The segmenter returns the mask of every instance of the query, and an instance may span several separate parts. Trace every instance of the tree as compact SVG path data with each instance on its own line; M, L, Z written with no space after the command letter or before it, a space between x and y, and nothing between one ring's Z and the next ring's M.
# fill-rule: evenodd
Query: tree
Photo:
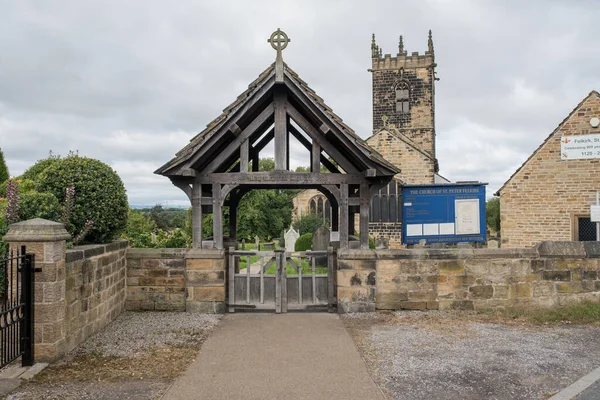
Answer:
M486 202L486 222L489 227L496 232L500 232L500 200L498 197L494 197Z
M3 183L8 180L10 176L8 168L5 162L4 156L2 151L0 148L0 184Z
M167 230L169 229L169 225L164 211L162 205L158 204L156 204L150 211L149 216L155 223L158 228L160 229Z
M323 226L327 226L326 221L323 220L323 217L315 214L309 214L303 216L297 220L293 222L293 228L297 231L302 235L308 233L313 234L319 227Z
M67 188L74 188L74 202L70 218L71 226L69 231L73 236L82 231L85 226L89 226L89 220L94 223L85 240L94 243L103 243L113 239L126 227L128 210L129 210L126 193L123 183L118 174L109 166L101 161L76 155L71 153L68 157L53 160L35 179L36 189L40 192L52 193L60 202L64 201Z
M238 207L238 220L237 229L239 238L243 238L250 239L257 235L263 239L270 240L275 237L279 237L281 231L289 226L291 222L291 216L293 207L292 200L293 195L289 191L279 190L254 190L244 196Z

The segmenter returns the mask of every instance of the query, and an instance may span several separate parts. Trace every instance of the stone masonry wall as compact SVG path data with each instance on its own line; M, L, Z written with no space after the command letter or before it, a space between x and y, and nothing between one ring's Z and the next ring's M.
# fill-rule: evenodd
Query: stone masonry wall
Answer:
M382 130L367 139L367 143L381 154L385 159L401 169L401 173L395 176L404 183L409 184L429 184L434 183L435 165L434 159L425 155L414 147L401 140L393 133L391 127L390 130Z
M132 249L127 251L127 295L126 310L133 310L188 311L192 312L221 313L225 311L225 255L223 250L195 249Z
M595 203L596 191L600 190L600 159L561 160L561 136L567 135L600 134L600 128L592 128L589 122L592 117L600 117L600 96L593 91L571 115L514 175L500 192L500 202L502 246L506 248L529 247L542 240L575 240L574 233L575 224L578 216L590 216L590 205Z
M441 309L482 309L521 305L550 306L585 300L600 301L600 242L543 242L533 248L525 249L428 249L360 251L354 250L338 252L338 311L343 312L371 311L377 309Z
M380 222L376 223L369 223L369 235L375 239L381 237L389 239L389 249L398 249L403 247L402 242L402 223L389 223Z
M98 245L80 246L66 251L65 310L65 332L66 346L64 350L68 352L117 318L124 308L126 295L125 270L125 253L129 242L121 240L116 242L104 245Z
M388 65L374 62L372 71L373 99L373 129L375 133L385 126L382 117L388 117L387 123L393 124L405 135L412 140L421 148L435 157L434 105L433 100L434 95L433 82L433 69L429 68L433 61L428 64L416 66L414 69L406 68L391 69L393 62ZM396 111L396 85L402 81L407 82L410 86L409 95L410 113L401 113Z

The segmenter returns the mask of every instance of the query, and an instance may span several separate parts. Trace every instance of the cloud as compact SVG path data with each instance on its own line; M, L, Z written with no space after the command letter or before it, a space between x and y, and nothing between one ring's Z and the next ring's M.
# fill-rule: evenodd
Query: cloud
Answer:
M108 163L123 177L131 203L188 202L186 196L165 178L153 175L153 171L169 159L242 92L276 57L265 39L279 26L293 39L284 53L284 59L363 139L371 135L371 106L370 43L372 32L385 53L397 53L398 35L403 34L407 51L426 51L428 30L432 28L440 81L436 83L436 124L438 157L442 173L453 179L490 181L490 189L504 182L585 95L600 84L600 62L595 19L600 11L600 3L593 1L564 2L556 1L401 1L318 0L268 2L239 0L165 3L154 0L89 2L71 0L16 2L0 1L0 144L12 175L17 175L50 151L65 155L70 149ZM292 165L309 165L304 149L292 147Z

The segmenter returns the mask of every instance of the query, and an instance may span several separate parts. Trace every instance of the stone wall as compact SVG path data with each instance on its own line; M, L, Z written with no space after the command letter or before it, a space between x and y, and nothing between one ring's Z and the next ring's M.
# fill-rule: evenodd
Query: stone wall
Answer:
M114 320L124 309L126 293L126 273L125 254L128 245L127 241L123 240L104 245L98 245L80 246L66 251L65 298L65 326L66 352L71 350Z
M397 222L395 223L389 223L380 222L376 223L369 223L369 232L370 236L376 239L380 237L385 238L389 240L389 249L398 249L404 247L402 243L402 223Z
M428 249L340 251L338 255L338 308L340 312L372 311L376 309L465 309L470 310L522 305L543 306L561 305L569 302L587 299L600 302L600 242L543 242L533 248L525 249Z
M401 169L401 172L395 177L406 184L430 184L434 183L435 168L435 161L431 153L427 153L417 144L410 141L405 138L401 139L401 135L406 132L400 132L395 128L391 128L383 129L367 139L367 144L379 152L385 159Z
M39 218L12 224L8 233L2 239L15 249L25 245L27 253L33 254L35 258L35 267L41 270L34 275L34 337L36 361L51 361L55 360L98 331L116 318L124 308L125 298L125 253L128 244L125 240L103 245L82 246L66 250L66 240L71 239L63 224Z
M579 239L575 236L577 217L590 217L590 205L595 203L596 191L600 190L600 159L561 160L561 139L563 135L600 134L600 128L592 128L589 122L592 117L600 117L600 95L593 91L561 124L515 173L500 190L500 202L502 247L508 248L529 247L542 240L566 241Z
M128 249L127 254L127 293L126 310L160 310L214 313L225 313L225 254L223 250L200 249Z

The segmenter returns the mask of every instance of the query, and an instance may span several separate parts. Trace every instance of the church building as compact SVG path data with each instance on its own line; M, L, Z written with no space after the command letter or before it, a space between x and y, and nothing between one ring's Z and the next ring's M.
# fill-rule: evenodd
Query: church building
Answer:
M436 64L432 36L430 30L426 50L422 55L415 51L409 55L404 46L403 37L399 38L398 51L396 55L384 54L373 36L371 46L371 59L373 123L372 135L366 140L367 144L376 150L389 162L401 170L392 182L372 197L370 212L370 233L372 237L388 239L390 248L401 247L402 217L401 184L429 184L450 182L438 174L439 168L436 156L435 109L435 83L438 79L435 72ZM326 197L314 190L306 190L294 198L294 219L310 213L319 215L328 221L329 207Z
M591 219L591 205L596 203L596 194L600 189L600 94L595 90L587 95L513 174L495 195L500 196L501 236L502 247L512 248L530 247L542 241L594 241L598 239L596 225Z

